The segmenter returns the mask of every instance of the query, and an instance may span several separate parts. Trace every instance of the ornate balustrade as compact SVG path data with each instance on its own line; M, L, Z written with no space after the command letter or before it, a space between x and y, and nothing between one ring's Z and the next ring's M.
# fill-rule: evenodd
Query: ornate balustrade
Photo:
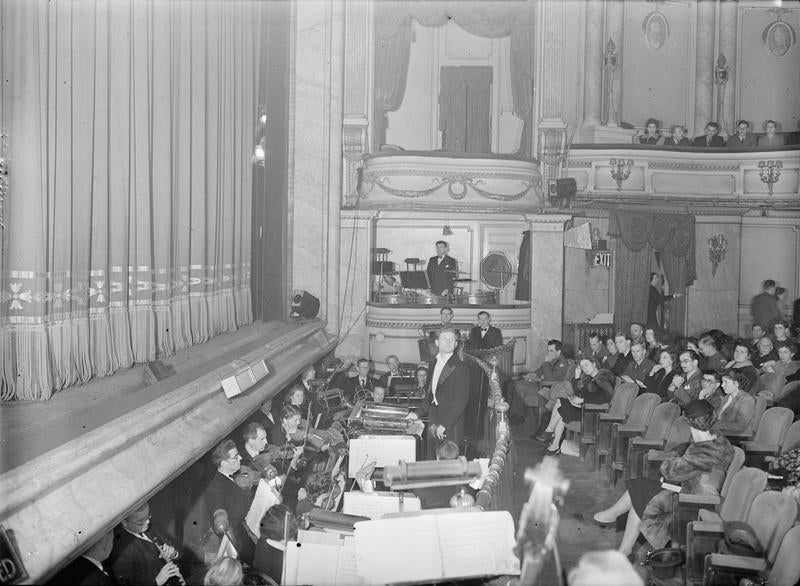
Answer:
M355 206L362 209L416 209L479 210L533 212L544 206L541 190L541 178L537 161L508 155L409 151L398 151L373 154L364 157L356 201L345 201L346 206Z
M630 145L622 148L618 145L572 145L564 175L575 178L577 185L577 202L590 201L616 201L691 204L695 203L714 206L749 207L755 206L796 207L800 204L800 149L796 146L754 150L715 148L683 148Z

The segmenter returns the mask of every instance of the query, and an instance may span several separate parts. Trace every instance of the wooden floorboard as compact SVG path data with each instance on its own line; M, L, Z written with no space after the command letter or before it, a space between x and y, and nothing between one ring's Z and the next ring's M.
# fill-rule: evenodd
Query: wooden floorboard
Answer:
M222 334L205 343L181 351L170 357L160 357L163 364L173 366L175 374L152 386L144 385L145 364L140 364L112 376L94 379L85 384L64 389L54 394L50 401L5 403L0 408L0 474L21 465L57 446L114 420L164 394L168 393L190 377L196 377L220 367L269 340L274 339L298 327L297 323L267 322L242 327L237 332Z

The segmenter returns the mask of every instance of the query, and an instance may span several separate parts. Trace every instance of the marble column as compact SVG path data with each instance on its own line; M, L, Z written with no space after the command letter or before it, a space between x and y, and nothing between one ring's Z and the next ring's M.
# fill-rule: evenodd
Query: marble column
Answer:
M720 3L719 20L719 53L717 58L724 55L727 67L727 84L717 84L718 102L722 104L721 110L716 113L717 119L727 132L731 134L735 132L735 89L737 81L735 76L737 56L738 8L738 0L725 0Z
M542 214L533 216L526 216L531 234L531 319L532 335L529 349L528 364L538 365L542 362L546 353L546 340L551 339L561 339L563 324L564 262L563 232L566 224L572 217L568 215L558 214L548 215Z
M604 88L606 88L606 95L603 100L606 107L605 115L606 125L610 127L617 127L622 119L622 78L624 67L624 57L622 53L624 29L624 5L622 0L607 0L606 5L605 22L606 38L604 45L605 61L609 61L608 55L611 51L612 43L616 57L616 62L613 66L609 63L604 63Z
M696 54L695 75L695 90L694 121L693 128L689 128L690 136L695 136L703 133L703 129L708 122L712 121L713 111L714 77L714 32L715 6L713 0L697 0Z
M372 82L372 3L368 2L347 2L345 6L344 75L343 161L344 168L343 181L343 206L356 205L358 176L363 154L368 153L368 123Z
M585 15L586 21L585 26L584 69L584 101L583 126L595 126L600 125L602 101L603 77L603 53L604 49L603 36L603 17L604 9L603 0L586 0L585 5Z
M338 332L339 284L339 228L342 193L342 121L343 105L344 3L321 0L293 3L293 49L290 70L290 158L289 189L290 193L289 240L291 248L289 278L290 290L305 290L319 298L321 303L319 317L327 321L329 331Z

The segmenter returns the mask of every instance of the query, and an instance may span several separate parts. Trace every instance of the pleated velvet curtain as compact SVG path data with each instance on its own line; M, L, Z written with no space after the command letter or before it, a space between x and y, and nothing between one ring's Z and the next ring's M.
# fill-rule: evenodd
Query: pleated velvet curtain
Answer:
M9 192L5 206L4 255L0 280L0 391L3 400L47 400L53 391L172 353L252 321L249 282L253 131L257 116L258 56L262 3L243 0L190 2L183 0L89 0L83 1L11 0L0 5L2 24L2 127L8 135L10 158Z
M647 315L647 304L649 288L650 258L653 251L661 252L662 265L673 292L682 292L687 287L693 284L696 277L695 252L695 219L693 215L683 214L649 213L615 211L610 214L608 234L620 240L616 253L615 272L615 296L614 321L616 329L624 329L633 321L645 323ZM686 312L685 298L672 301L671 329L683 329Z
M471 34L487 37L502 37L510 35L511 45L511 79L514 114L524 121L522 154L530 155L530 147L533 83L533 35L534 25L532 4L523 0L511 0L500 3L488 3L482 0L453 1L405 0L383 0L375 3L375 34L373 147L376 151L386 140L387 112L399 110L405 93L414 20L427 27L440 27L452 21Z

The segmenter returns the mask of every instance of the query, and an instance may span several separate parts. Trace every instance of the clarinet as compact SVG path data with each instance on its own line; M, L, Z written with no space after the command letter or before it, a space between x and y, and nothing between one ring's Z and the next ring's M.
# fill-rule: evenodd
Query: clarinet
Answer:
M178 558L179 555L177 550L170 556L166 556L164 550L166 543L158 536L152 533L149 536L154 545L160 550L160 557L167 563L171 562ZM171 577L165 582L165 586L186 586L185 580L181 574Z

